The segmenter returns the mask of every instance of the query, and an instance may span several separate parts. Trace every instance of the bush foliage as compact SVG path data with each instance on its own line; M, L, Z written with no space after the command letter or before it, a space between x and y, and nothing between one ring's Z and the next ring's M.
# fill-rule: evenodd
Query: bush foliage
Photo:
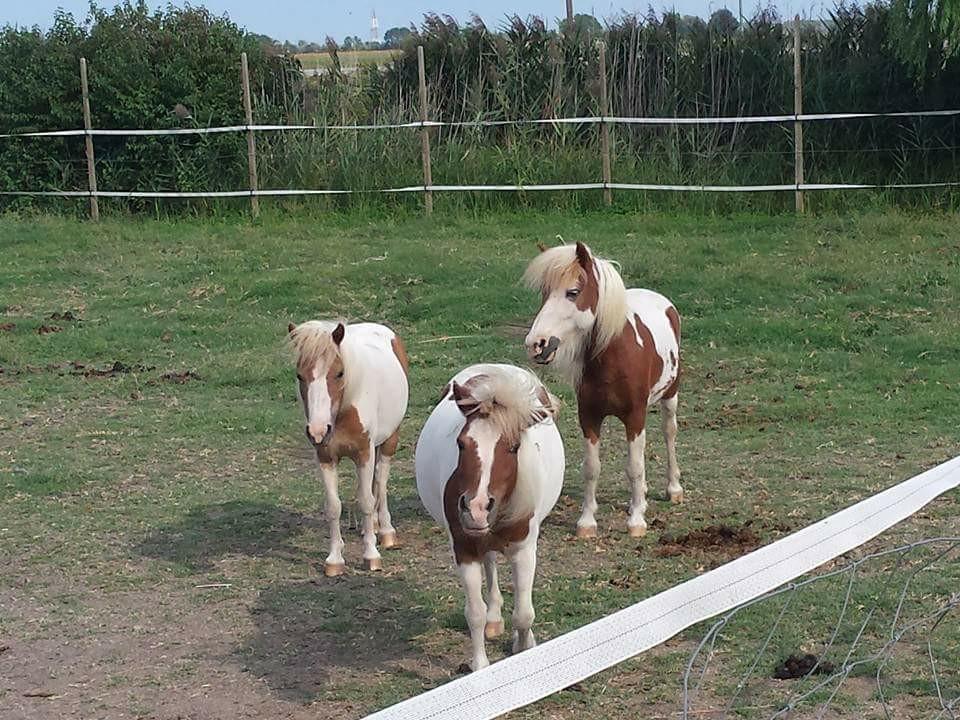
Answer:
M401 51L384 69L368 63L351 74L340 67L337 44L327 41L332 64L320 77L303 78L294 59L224 19L195 8L150 12L143 4L125 4L108 13L94 7L83 24L61 13L49 33L7 29L0 35L0 131L80 127L77 58L89 58L94 122L97 127L167 127L225 125L243 122L237 62L241 50L250 55L257 123L300 122L328 125L419 120L417 45L424 46L431 118L448 121L529 119L598 114L598 41L607 43L610 113L627 116L719 116L793 113L793 25L766 8L742 23L725 9L706 20L672 13L622 16L603 26L582 19L553 31L539 18L510 17L494 30L476 18L465 24L433 14L400 40ZM801 23L804 112L899 111L960 108L960 59L948 43L929 42L923 64L896 51L903 27L896 10L882 0L862 6L840 4L823 20ZM790 124L723 126L615 126L613 133L614 181L699 184L792 183L793 138ZM956 180L957 118L938 117L807 123L805 130L806 181L888 183ZM437 184L525 184L600 180L596 125L442 128L433 137L433 178ZM421 183L417 131L348 132L329 130L259 135L260 186L369 189ZM240 134L166 138L97 138L98 170L101 188L151 190L237 189L246 187L245 145ZM33 189L85 187L82 139L4 141L0 148L0 186ZM508 203L596 204L594 194L509 197ZM735 197L737 207L788 205L791 197ZM172 112L177 103L190 110L186 120ZM490 195L456 202L502 202Z

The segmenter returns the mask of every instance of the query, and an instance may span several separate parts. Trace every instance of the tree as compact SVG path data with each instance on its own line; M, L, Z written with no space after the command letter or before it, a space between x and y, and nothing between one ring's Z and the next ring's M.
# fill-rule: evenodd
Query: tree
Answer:
M925 78L932 61L938 65L960 54L960 0L894 0L891 4L892 15L890 42L899 58L915 68L919 81Z
M726 8L722 8L715 11L711 16L708 23L708 29L712 34L722 36L729 36L734 34L738 27L739 23L731 11Z
M566 34L591 36L600 35L603 31L602 25L593 15L585 14L575 14L573 21L572 29L569 22L565 20L560 23L560 31Z
M359 36L346 36L341 46L345 50L360 50L364 48L364 42Z
M399 48L404 41L411 35L411 31L407 28L401 27L396 27L385 30L384 37L383 47L390 49L394 49Z

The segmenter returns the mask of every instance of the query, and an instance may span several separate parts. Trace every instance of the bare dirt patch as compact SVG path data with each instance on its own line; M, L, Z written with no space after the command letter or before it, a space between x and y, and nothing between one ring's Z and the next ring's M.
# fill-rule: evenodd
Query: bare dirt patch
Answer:
M659 557L672 557L685 554L701 552L735 557L751 551L760 545L760 536L750 527L752 523L748 522L739 527L722 524L710 525L679 536L664 533L659 540L659 547L655 549L654 554Z

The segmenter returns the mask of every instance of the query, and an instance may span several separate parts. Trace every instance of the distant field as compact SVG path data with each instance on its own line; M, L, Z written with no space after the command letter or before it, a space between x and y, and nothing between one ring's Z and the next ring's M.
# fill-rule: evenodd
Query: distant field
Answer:
M399 54L399 50L363 50L361 51L340 51L339 55L342 68L355 68L363 64L375 64L382 67L393 57ZM321 53L305 53L296 55L305 70L325 69L332 67L332 59L327 52Z

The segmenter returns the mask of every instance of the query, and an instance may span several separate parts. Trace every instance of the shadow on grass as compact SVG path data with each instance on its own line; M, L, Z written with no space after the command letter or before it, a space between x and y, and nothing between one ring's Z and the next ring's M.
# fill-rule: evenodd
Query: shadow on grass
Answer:
M191 509L183 519L175 523L155 529L134 549L142 555L185 565L197 571L209 570L217 559L233 554L303 560L303 551L290 541L305 530L318 528L321 524L316 519L269 504L245 501L232 501L224 503L202 505Z
M377 683L376 673L387 669L391 674L407 672L391 666L397 660L415 661L421 656L411 639L427 630L429 613L418 607L416 588L406 580L382 575L357 574L331 579L277 583L264 589L251 611L256 631L235 653L245 670L264 680L274 693L288 700L307 703L332 690L342 694L356 693L366 699Z

